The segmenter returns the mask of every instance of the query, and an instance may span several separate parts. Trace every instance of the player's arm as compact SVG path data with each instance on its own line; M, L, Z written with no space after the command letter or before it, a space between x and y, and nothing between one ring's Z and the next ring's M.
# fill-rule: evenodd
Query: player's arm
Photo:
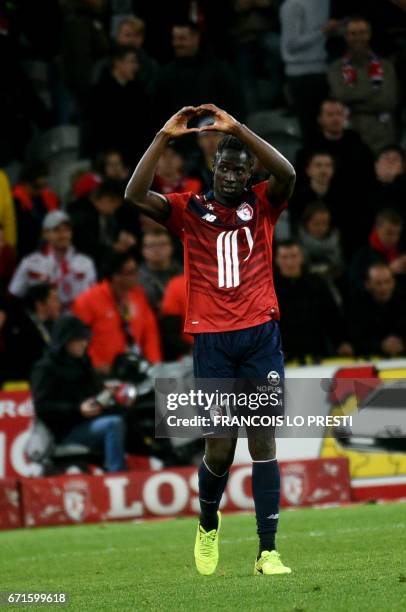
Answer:
M261 138L247 127L240 123L226 112L212 104L200 105L199 109L206 111L214 116L214 124L204 127L205 131L210 130L220 131L234 136L243 142L259 160L270 175L267 193L268 197L276 207L286 201L292 194L296 179L296 173L291 163L271 145Z
M187 123L196 113L195 107L184 107L169 119L163 127L156 135L154 139L140 160L126 188L125 195L125 199L136 206L140 212L158 221L165 221L169 218L171 209L169 204L164 196L153 191L150 188L152 184L159 159L171 139L181 136L185 134L198 131L198 128L188 128Z

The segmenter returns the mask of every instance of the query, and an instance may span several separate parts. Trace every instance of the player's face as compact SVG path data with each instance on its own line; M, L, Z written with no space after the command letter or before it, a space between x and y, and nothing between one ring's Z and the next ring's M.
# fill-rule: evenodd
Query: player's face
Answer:
M71 227L69 223L63 223L51 230L46 233L46 237L49 244L52 247L59 250L63 250L67 249L71 246L72 238L72 231Z
M392 296L395 286L395 280L389 268L377 267L375 268L371 268L366 283L366 288L376 301L381 302L387 302Z
M369 24L365 21L359 20L361 21L353 21L348 24L346 34L346 38L349 49L352 52L363 52L369 49L369 45L371 37L371 30Z
M252 165L245 152L232 150L224 150L215 162L214 169L214 188L216 199L223 200L227 202L236 202L242 197L245 187L252 173Z
M325 102L322 107L319 117L319 123L323 131L327 132L329 134L340 136L344 130L346 118L346 112L345 108L341 103L331 102Z

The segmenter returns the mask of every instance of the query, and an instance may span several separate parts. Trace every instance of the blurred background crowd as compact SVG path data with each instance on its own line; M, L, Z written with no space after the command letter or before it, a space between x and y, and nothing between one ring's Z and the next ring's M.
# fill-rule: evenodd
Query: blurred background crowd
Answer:
M192 339L181 332L185 307L182 248L162 227L139 215L122 196L135 163L164 121L182 106L213 102L244 122L279 149L296 166L297 184L288 212L284 212L276 228L275 281L282 314L281 325L287 363L316 363L331 357L394 357L406 355L406 256L404 228L406 217L405 115L406 13L392 0L225 0L217 3L204 0L168 2L124 0L11 0L0 5L0 382L29 380L35 363L52 344L52 330L69 312L91 328L88 350L92 366L102 376L111 375L118 356L131 351L153 363L176 360L191 352ZM153 188L161 193L210 190L213 154L222 135L204 131L169 145L159 163ZM263 168L256 164L254 182L265 178Z

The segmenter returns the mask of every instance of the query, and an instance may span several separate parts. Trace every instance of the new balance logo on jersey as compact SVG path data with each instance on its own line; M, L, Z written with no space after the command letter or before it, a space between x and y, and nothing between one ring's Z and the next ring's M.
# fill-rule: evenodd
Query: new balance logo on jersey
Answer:
M225 231L221 232L217 239L217 252L218 274L218 286L227 288L236 287L240 284L240 279L239 266L240 268L238 245L238 234L240 231L245 232L245 237L247 241L249 249L249 253L242 261L247 261L252 253L253 241L250 229L246 226L235 230Z
M216 219L217 218L216 215L210 213L206 213L202 218L202 219L207 221L210 222L214 222Z

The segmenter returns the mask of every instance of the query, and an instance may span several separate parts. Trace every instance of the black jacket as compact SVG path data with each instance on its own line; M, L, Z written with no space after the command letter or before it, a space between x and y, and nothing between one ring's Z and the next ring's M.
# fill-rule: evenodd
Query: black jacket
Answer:
M54 435L57 441L61 439L75 426L85 420L80 411L80 406L82 402L97 395L102 390L102 384L96 375L87 356L81 359L75 358L69 355L64 348L69 340L77 337L78 332L83 333L84 325L77 319L73 317L63 317L56 325L49 350L41 360L34 365L31 377L31 388L34 402L35 412L40 419L44 421Z

